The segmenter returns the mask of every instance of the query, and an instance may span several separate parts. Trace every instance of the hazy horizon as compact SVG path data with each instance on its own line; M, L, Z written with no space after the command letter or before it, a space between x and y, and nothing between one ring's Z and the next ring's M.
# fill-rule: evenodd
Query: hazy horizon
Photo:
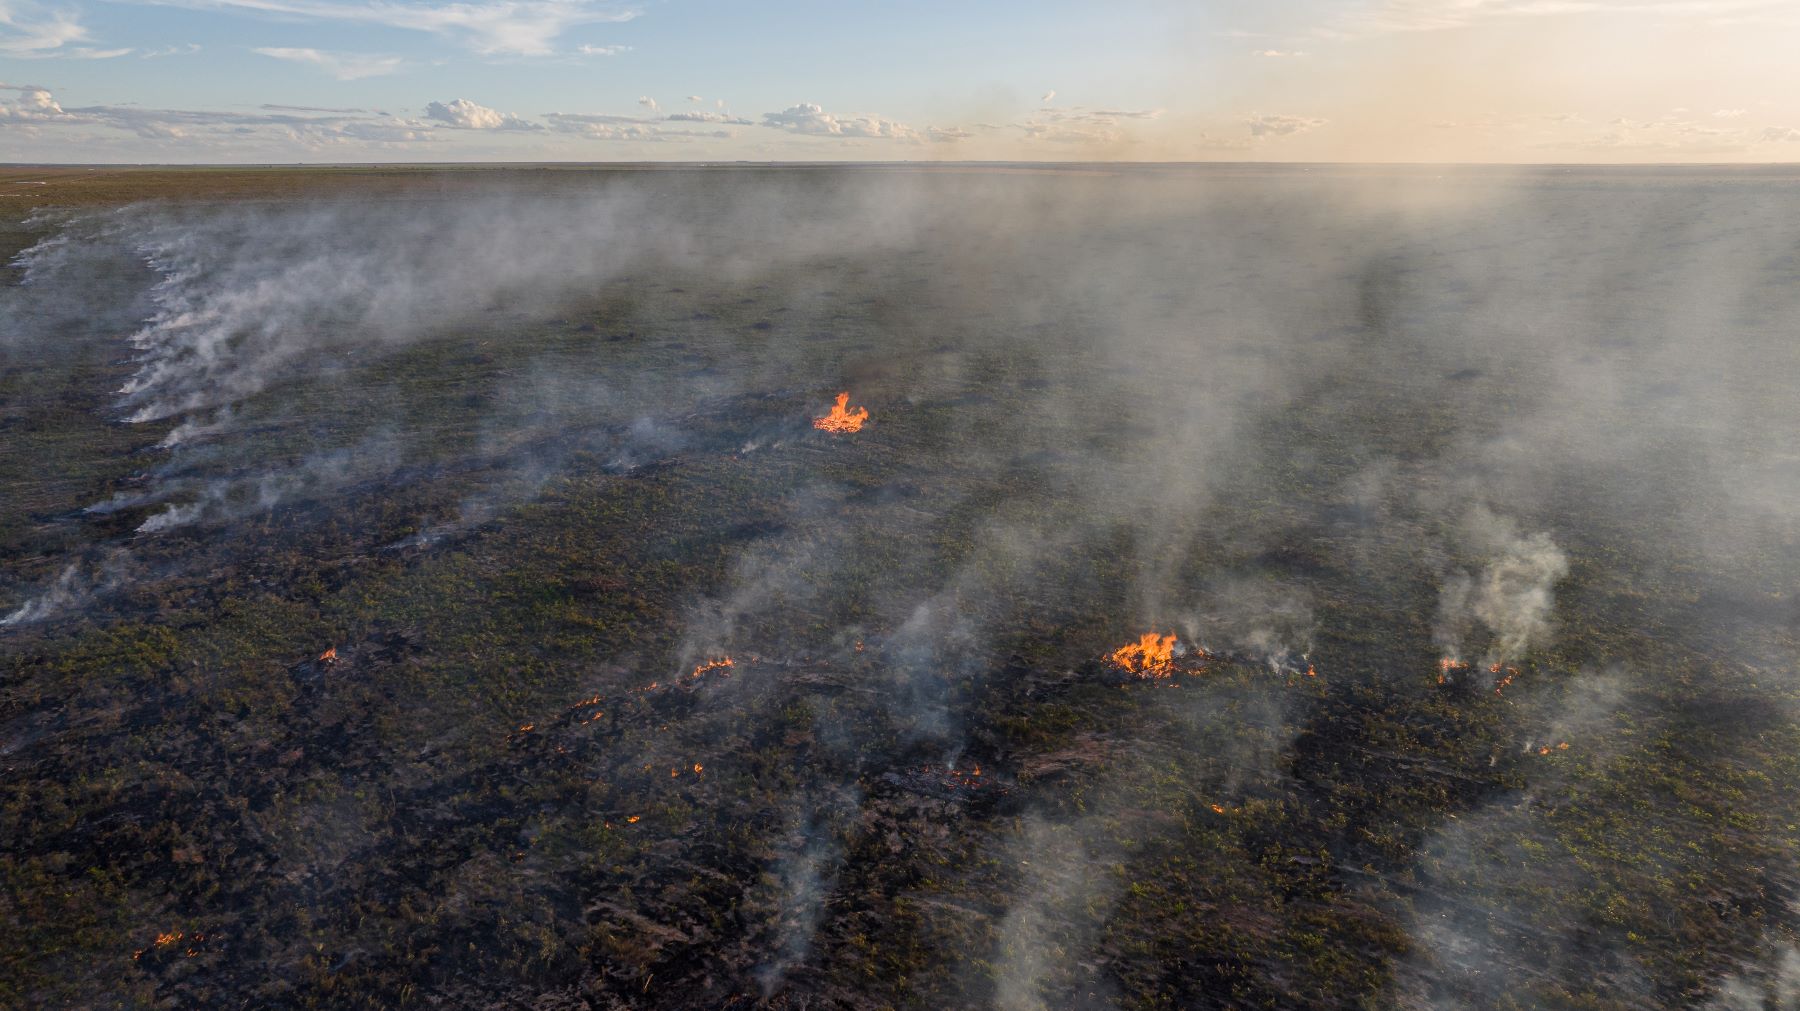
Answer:
M750 8L702 0L673 4L580 0L425 0L367 5L310 0L7 0L0 4L0 131L8 158L37 162L258 163L304 161L1209 161L1473 163L1768 163L1800 158L1800 14L1789 0L1308 0L1278 6L1230 0L1194 6L993 3L972 10L939 3L851 11L812 2Z

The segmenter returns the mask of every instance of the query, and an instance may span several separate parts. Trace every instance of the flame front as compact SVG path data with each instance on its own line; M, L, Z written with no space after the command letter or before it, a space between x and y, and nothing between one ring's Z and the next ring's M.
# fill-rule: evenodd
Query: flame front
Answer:
M710 671L730 668L734 666L734 661L732 657L727 656L717 659L708 660L696 666L690 677L698 678Z
M1111 654L1111 660L1126 671L1143 677L1158 678L1170 677L1174 672L1173 656L1177 637L1172 634L1165 636L1153 632L1142 635L1138 642L1122 647Z
M859 431L869 416L868 409L860 406L853 411L847 410L849 395L847 391L838 394L833 407L828 414L813 420L813 426L820 430L840 434L853 433Z

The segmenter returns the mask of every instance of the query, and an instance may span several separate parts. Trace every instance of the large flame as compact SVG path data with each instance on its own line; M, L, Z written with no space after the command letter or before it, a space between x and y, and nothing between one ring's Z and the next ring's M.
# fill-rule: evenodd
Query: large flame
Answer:
M1165 636L1152 632L1141 636L1139 641L1122 647L1111 654L1111 660L1128 672L1149 678L1167 678L1174 673L1173 661L1176 636L1171 634Z
M829 414L813 419L815 429L840 434L858 432L870 415L866 407L859 406L853 411L847 410L849 395L847 391L838 394L834 405Z

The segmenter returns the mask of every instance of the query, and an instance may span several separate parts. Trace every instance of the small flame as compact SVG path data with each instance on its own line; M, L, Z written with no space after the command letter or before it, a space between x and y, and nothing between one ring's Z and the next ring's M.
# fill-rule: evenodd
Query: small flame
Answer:
M640 820L640 816L633 815L626 818L627 824L635 824Z
M1467 661L1463 661L1452 657L1442 657L1439 662L1439 671L1437 679L1437 683L1441 685L1446 683L1450 674L1456 671L1468 669L1470 665Z
M813 419L813 424L816 429L839 434L853 433L859 431L869 416L868 409L860 406L853 411L847 410L849 395L847 391L838 394L833 407L827 415Z
M330 647L317 658L319 662L328 664L337 662L337 652L335 647Z
M1504 689L1512 683L1519 673L1518 669L1507 667L1505 676L1498 681L1495 685L1494 691L1496 695L1501 695ZM1498 673L1503 669L1500 664L1496 663L1489 668L1491 673Z
M695 775L700 775L704 770L704 765L697 762L693 764L692 769Z
M1153 632L1142 635L1137 643L1129 644L1113 652L1110 657L1113 662L1128 672L1147 678L1168 678L1174 673L1173 659L1176 637L1172 634L1165 636Z
M698 678L710 671L730 668L734 666L734 661L732 657L727 656L720 658L706 661L697 666L689 677ZM652 684L652 689L656 686Z
M1222 814L1226 813L1226 808L1219 804L1214 803L1209 805L1210 807L1215 813Z

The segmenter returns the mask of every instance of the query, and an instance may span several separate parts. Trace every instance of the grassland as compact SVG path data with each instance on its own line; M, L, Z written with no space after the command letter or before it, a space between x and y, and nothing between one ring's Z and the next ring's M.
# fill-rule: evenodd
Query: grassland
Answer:
M1171 601L1299 587L1309 603L1310 666L1280 670L1238 651L1164 682L1125 679L1102 658L1143 629L1144 527L1130 511L1097 514L1071 475L1104 461L1187 452L1182 432L1119 419L1143 378L1077 338L1078 318L998 337L971 316L946 332L927 250L872 268L850 260L817 286L830 306L794 323L786 292L704 273L626 279L556 305L498 304L381 356L288 375L242 407L229 452L202 463L209 479L292 466L392 436L408 447L391 466L357 456L272 509L245 508L153 537L134 532L165 504L81 512L141 484L174 420L118 425L108 397L131 373L117 342L131 305L86 318L10 360L0 387L0 554L6 610L53 582L69 558L127 548L120 576L74 612L5 630L0 650L0 1005L50 1007L961 1007L1042 999L1054 1007L1696 1007L1791 943L1800 771L1790 600L1743 581L1740 562L1658 541L1582 486L1511 504L1530 527L1553 529L1570 567L1556 588L1558 632L1501 689L1480 671L1441 681L1434 634L1448 518L1405 498L1370 516L1346 508L1342 490L1380 461L1423 462L1507 417L1381 370L1302 376L1214 461L1206 505L1159 533L1183 544L1159 585ZM19 205L99 206L148 199L439 198L462 187L584 186L575 170L55 170L0 174ZM544 377L595 371L632 377L602 409L532 407ZM773 339L803 347L808 374L713 388ZM833 438L807 424L841 385L874 413L864 432ZM17 213L0 230L8 254L58 226ZM1388 340L1375 316L1347 322L1343 342ZM1503 390L1530 370L1501 363L1481 382ZM680 438L645 441L641 417L679 428Z

